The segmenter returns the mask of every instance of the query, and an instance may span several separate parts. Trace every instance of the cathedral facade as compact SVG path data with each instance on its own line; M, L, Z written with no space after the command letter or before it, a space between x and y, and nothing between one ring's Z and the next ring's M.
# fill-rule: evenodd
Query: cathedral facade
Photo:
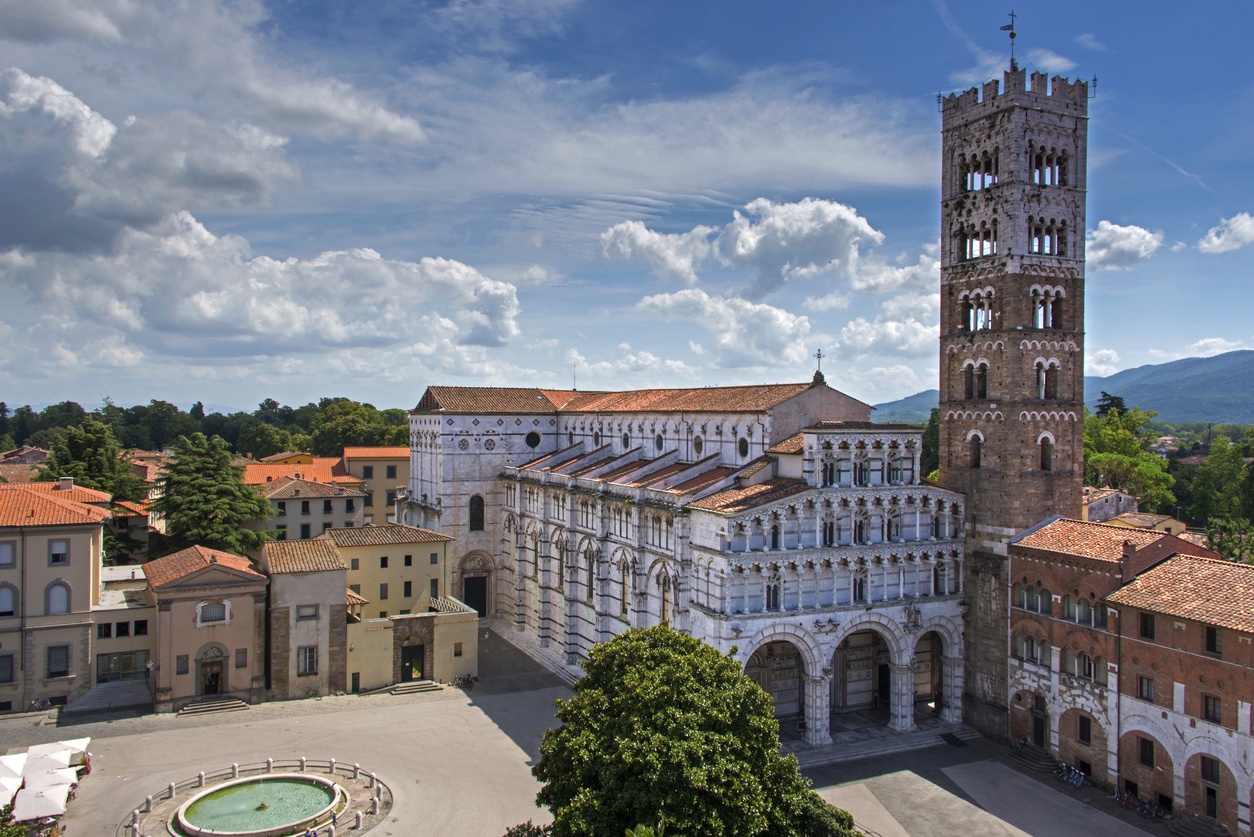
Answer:
M573 677L592 646L630 628L667 623L737 657L774 700L777 714L811 745L829 742L832 718L869 709L895 730L913 730L917 711L955 722L961 718L964 503L960 495L924 481L919 474L920 430L911 426L871 424L869 407L829 387L818 376L811 384L595 393L525 389L431 387L411 417L413 466L403 513L410 522L454 535L462 553L454 569L454 593L487 616L509 623L529 650Z

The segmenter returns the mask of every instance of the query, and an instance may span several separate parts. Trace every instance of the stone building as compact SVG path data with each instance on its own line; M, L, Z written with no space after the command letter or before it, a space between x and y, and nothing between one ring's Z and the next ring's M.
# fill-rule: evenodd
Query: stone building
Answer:
M1007 591L1006 544L1013 535L1052 514L1080 517L1083 473L1083 406L1084 256L1088 95L1086 83L1024 71L1013 65L1003 79L943 99L940 387L940 483L965 495L968 617L966 717L977 729L1005 736L1007 713L1002 685L1006 682Z
M286 699L343 692L346 688L347 564L329 539L320 538L311 540L277 541L263 545L261 568L269 578L269 691L274 699Z
M1010 545L1011 589L1009 731L1106 785L1117 786L1180 815L1202 814L1243 833L1250 832L1249 813L1254 774L1247 761L1252 747L1250 680L1254 665L1254 567L1221 561L1216 554L1167 533L1055 518L1016 537Z
M869 423L870 408L828 387L818 375L808 384L598 393L431 387L412 415L413 463L407 516L456 536L460 547L453 583L465 601L508 623L537 656L577 676L577 662L597 643L631 628L668 622L728 653L734 646L747 671L773 696L777 714L797 723L809 743L828 742L831 723L846 711L880 708L894 730L914 729L916 705L955 721L959 718L962 680L961 582L962 497L919 479L919 428Z

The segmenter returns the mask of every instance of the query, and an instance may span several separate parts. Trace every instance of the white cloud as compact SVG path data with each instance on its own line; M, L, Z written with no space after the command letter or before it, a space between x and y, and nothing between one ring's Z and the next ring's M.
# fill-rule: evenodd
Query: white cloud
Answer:
M852 302L852 296L838 292L832 292L820 296L807 298L804 303L805 309L815 312L823 312L848 309Z
M1041 70L1047 73L1059 74L1069 72L1078 66L1076 62L1047 49L1041 48L1028 50L1027 55L1029 62L1035 65Z
M1121 226L1102 219L1097 229L1089 232L1086 239L1087 265L1095 269L1120 270L1129 269L1153 256L1163 243L1164 235L1162 231L1153 232L1135 225Z
M147 351L189 357L254 357L282 353L315 353L367 347L394 348L412 341L494 348L517 338L519 306L514 286L488 278L466 264L446 259L426 258L416 262L390 261L371 250L325 252L313 258L277 260L253 254L246 241L236 236L215 236L186 212L173 215L149 231L127 230L114 254L87 259L69 255L47 255L0 278L7 293L17 294L50 315L88 323ZM13 325L20 325L23 313L18 305Z
M1105 377L1113 374L1119 370L1120 357L1117 351L1112 349L1102 349L1094 352L1085 359L1085 374Z
M1219 225L1210 229L1198 243L1198 249L1205 253L1212 254L1226 252L1243 247L1254 242L1254 216L1247 212L1242 212L1227 219L1223 219Z
M938 325L928 325L911 318L899 320L880 315L873 322L859 316L841 328L840 337L843 349L850 350L844 353L858 356L873 353L883 353L919 357L934 353L937 349Z
M675 293L654 295L644 298L635 307L636 313L665 321L684 320L699 325L709 333L711 341L705 345L707 351L712 353L719 368L729 368L795 366L804 362L808 354L805 342L810 330L808 317L794 315L782 309L741 299L713 296L699 289L686 289Z
M624 343L618 347L623 356L610 360L591 362L578 350L572 349L567 352L567 366L576 365L580 379L590 381L597 385L623 389L625 380L653 383L660 377L677 377L695 380L700 378L700 369L678 360L664 359L648 351L632 351L631 346Z
M869 404L883 403L937 387L937 373L933 369L922 375L912 367L902 364L889 366L864 367L849 365L842 365L824 373L829 385Z
M32 77L16 67L0 71L0 117L7 119L31 111L39 111L67 129L74 137L78 152L88 157L98 158L107 150L117 130L111 122L92 110L75 96L51 79L43 77Z
M1220 337L1210 337L1200 339L1178 350L1156 349L1151 349L1146 353L1159 360L1168 361L1191 357L1209 357L1231 351L1252 348L1244 341L1236 340Z
M677 279L688 285L694 285L698 280L696 270L710 254L712 249L709 238L716 228L699 226L686 233L674 234L660 233L647 229L641 221L628 221L617 224L601 234L600 239L603 253L608 257L626 259L638 256L648 262L659 277Z
M851 207L832 201L807 198L797 202L778 204L761 197L746 205L723 230L717 242L719 257L730 264L755 269L757 277L744 296L758 300L781 285L797 278L808 278L821 273L840 272L851 274L856 270L859 246L864 243L881 244L884 235L876 230Z
M1084 33L1074 38L1075 42L1088 49L1096 51L1107 51L1108 47L1102 42L1098 40L1096 36L1090 33Z
M939 246L935 243L925 245L914 263L892 264L871 257L861 261L856 272L852 277L851 284L854 290L876 293L886 293L900 290L921 291L938 287L940 280Z

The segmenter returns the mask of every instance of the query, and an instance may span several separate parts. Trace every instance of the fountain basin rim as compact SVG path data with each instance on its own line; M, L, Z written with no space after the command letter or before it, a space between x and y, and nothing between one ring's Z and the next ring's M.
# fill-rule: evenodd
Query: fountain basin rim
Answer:
M180 807L172 818L171 826L177 824L178 833L192 837L279 837L301 832L330 816L331 812L348 799L348 792L332 779L308 773L269 773L231 779L211 787L207 787L189 799ZM187 821L185 814L190 807L203 798L226 788L276 780L293 780L322 786L332 791L332 802L312 815L275 827L245 831L222 831L195 826Z

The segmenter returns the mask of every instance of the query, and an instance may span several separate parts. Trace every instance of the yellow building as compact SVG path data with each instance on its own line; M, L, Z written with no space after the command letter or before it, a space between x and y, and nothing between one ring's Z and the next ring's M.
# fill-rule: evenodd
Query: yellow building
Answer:
M329 529L320 536L333 542L348 565L347 579L349 588L369 602L363 612L364 617L385 618L390 616L429 612L432 600L447 595L449 579L448 547L453 538L430 530L393 523Z
M366 496L364 510L366 523L395 522L395 502L398 490L408 485L410 462L410 452L407 446L378 446L374 447L345 447L343 455L343 468L348 475L362 479Z
M57 706L92 687L92 607L98 595L99 569L102 563L104 522L109 518L108 510L73 499L89 489L76 489L68 479L59 483L0 485L0 711L16 711L46 701Z

